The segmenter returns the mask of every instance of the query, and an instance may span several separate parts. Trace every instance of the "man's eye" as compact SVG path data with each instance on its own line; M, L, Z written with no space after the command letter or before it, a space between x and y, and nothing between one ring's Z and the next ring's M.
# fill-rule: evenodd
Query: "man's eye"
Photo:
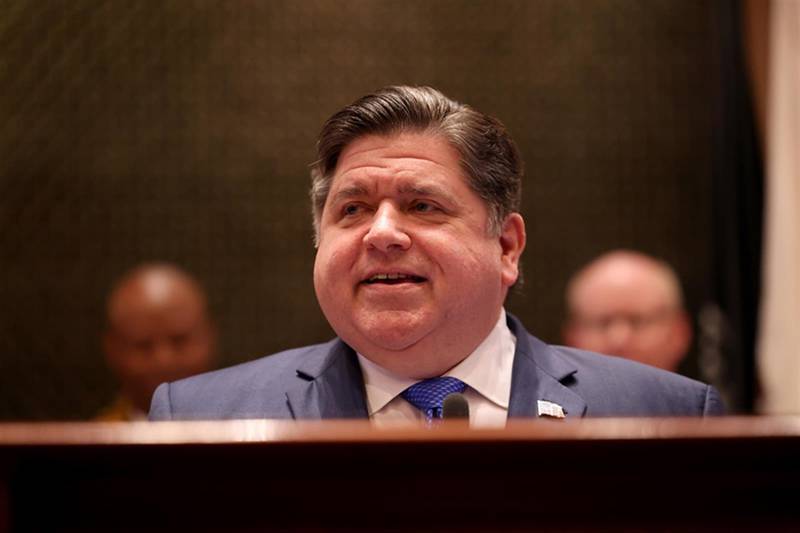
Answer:
M136 350L143 352L148 352L152 350L153 344L152 340L146 340L134 341L133 345Z
M342 212L344 216L352 216L356 214L360 211L360 206L356 204L348 204L343 208Z
M433 204L426 202L415 202L412 206L412 210L416 212L425 213L433 211L435 208Z

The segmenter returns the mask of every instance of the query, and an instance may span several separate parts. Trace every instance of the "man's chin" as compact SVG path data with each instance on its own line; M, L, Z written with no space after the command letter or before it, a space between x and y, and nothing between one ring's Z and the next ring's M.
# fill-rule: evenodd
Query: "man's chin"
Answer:
M359 344L363 344L365 349L377 350L383 352L394 352L401 353L412 349L423 339L427 336L430 331L431 321L412 314L379 313L370 317L366 320L356 324L356 330L360 339Z
M441 375L452 366L443 361L438 355L432 356L432 350L424 343L423 339L419 339L415 342L393 342L384 338L372 339L357 349L364 357L395 376L417 380L425 379Z
M372 348L386 352L402 352L414 348L425 335L419 328L404 328L400 329L390 328L381 328L361 331L363 337Z
M421 306L414 306L410 308L378 308L374 306L364 306L356 309L352 317L353 325L365 334L384 335L388 332L409 332L418 329L431 322L432 313Z

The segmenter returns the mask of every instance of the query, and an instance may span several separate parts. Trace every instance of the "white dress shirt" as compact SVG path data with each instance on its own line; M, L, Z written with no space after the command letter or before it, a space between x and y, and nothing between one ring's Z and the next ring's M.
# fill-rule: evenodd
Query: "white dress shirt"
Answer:
M468 357L443 375L461 379L467 385L464 393L469 405L470 427L481 428L504 427L507 417L511 386L511 379L516 339L507 326L505 310L501 310L499 319L487 337ZM375 426L388 425L396 422L425 421L423 413L400 396L405 389L419 380L396 376L371 361L359 353L358 357L365 384L369 415Z

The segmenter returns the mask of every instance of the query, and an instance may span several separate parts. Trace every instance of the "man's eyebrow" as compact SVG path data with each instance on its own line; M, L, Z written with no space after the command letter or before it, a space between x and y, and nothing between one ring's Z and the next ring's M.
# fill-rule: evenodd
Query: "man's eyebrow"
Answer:
M428 196L434 196L446 198L450 198L451 196L446 189L434 184L403 184L398 187L397 192L403 195ZM340 189L333 195L332 202L337 202L369 195L369 189L363 185L359 184L353 184Z
M425 184L421 185L417 184L403 184L398 189L398 193L406 195L431 196L436 196L448 198L451 196L447 191L447 190L434 184Z
M368 189L361 185L354 184L349 186L344 187L337 191L333 198L333 201L336 202L343 200L364 196L368 194Z

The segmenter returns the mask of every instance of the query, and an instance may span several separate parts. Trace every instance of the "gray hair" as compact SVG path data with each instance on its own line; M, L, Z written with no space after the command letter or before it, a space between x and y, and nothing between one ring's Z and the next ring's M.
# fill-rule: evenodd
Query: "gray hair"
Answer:
M318 244L321 217L338 161L343 150L356 139L370 134L387 135L406 131L435 133L444 137L459 153L462 167L474 192L485 202L489 211L488 232L499 235L506 216L520 209L523 168L522 158L512 138L501 122L470 107L453 100L431 87L390 86L365 96L331 116L322 127L317 144L317 160L312 166L311 175L312 185L310 190L315 234L315 244Z

